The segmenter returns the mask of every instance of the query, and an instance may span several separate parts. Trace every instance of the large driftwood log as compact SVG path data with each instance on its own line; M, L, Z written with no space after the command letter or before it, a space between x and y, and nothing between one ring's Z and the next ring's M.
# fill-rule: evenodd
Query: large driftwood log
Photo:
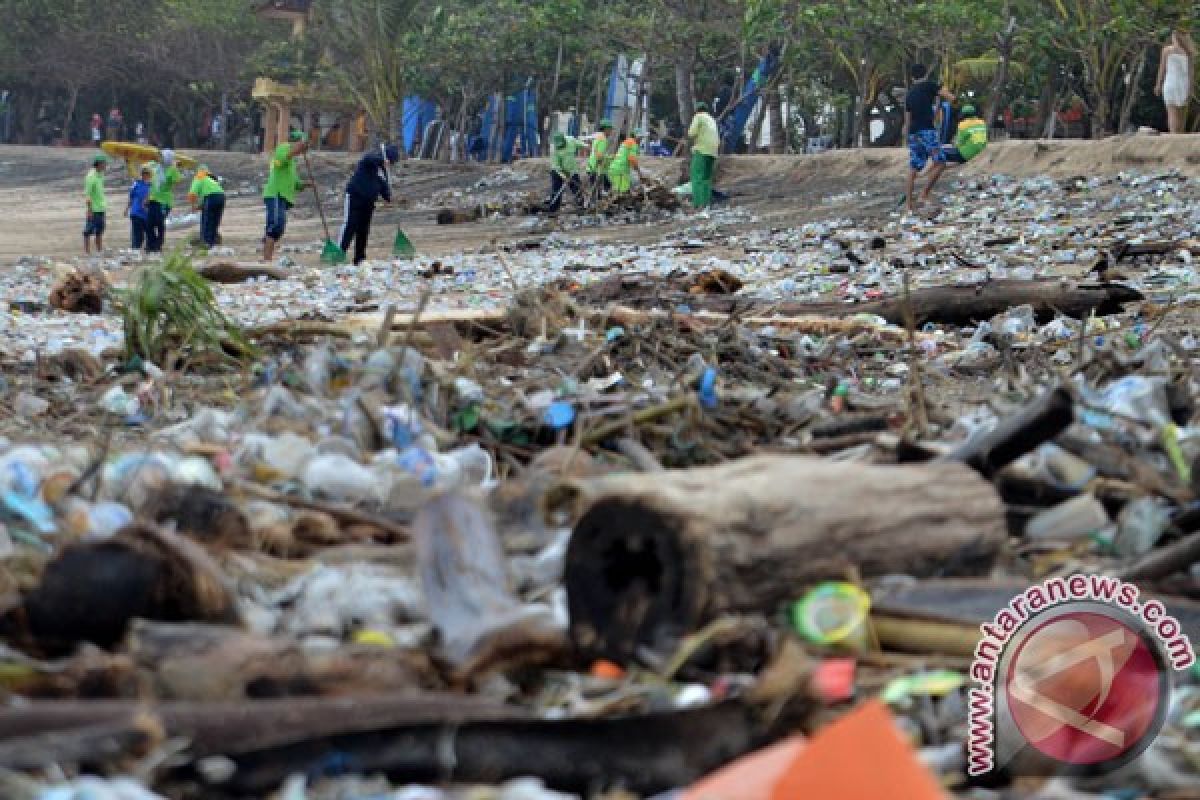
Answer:
M911 306L917 325L927 322L961 325L987 320L1016 306L1032 305L1038 319L1045 323L1059 312L1077 318L1085 317L1094 310L1101 315L1119 312L1124 304L1143 300L1143 295L1135 289L1116 283L1078 283L1053 280L998 280L976 285L927 287L910 292ZM736 309L752 312L755 306L739 295L688 295L684 285L636 275L622 276L590 286L579 301L600 304L618 303L636 309L672 307L682 297L691 308L711 312L729 313ZM773 313L784 316L845 317L860 314L877 314L896 326L905 324L905 300L901 295L853 304L833 302L779 304L771 307Z
M124 721L112 722L0 741L0 767L15 770L37 770L55 765L68 766L84 766L94 769L112 764L129 756L143 754L153 748L163 737L161 726L153 716L132 712Z
M717 613L728 611L771 612L800 595L808 583L857 571L864 576L903 572L919 576L976 573L988 569L1006 535L1004 508L993 486L963 465L944 463L900 467L864 465L790 456L759 456L715 467L658 473L652 481L640 474L619 474L562 483L545 494L546 513L552 517L566 511L576 520L566 559L565 577L573 642L585 652L625 660L642 644L659 644L695 629Z
M1060 313L1076 318L1083 318L1093 311L1102 315L1121 312L1123 304L1143 300L1143 295L1133 288L1115 283L1083 284L1046 280L998 280L975 286L945 286L924 288L911 293L911 308L917 325L929 322L958 325L967 325L987 320L1016 306L1031 305L1039 321L1047 322ZM780 313L856 314L861 313L877 314L893 324L905 324L905 305L904 297L891 297L852 305L840 304L800 304L780 307Z
M189 755L196 759L218 754L230 758L236 768L230 776L181 767L184 778L212 783L204 797L261 796L294 772L316 775L329 770L382 771L401 782L451 781L492 783L523 775L539 775L552 787L586 793L597 787L618 784L644 795L687 784L716 767L803 724L812 708L803 671L786 647L745 696L702 708L639 713L610 718L540 719L527 712L476 697L436 693L336 698L307 698L229 703L172 703L149 708L167 735L189 739ZM135 702L70 703L29 703L0 713L0 748L48 732L95 726L111 729L125 722L137 709Z

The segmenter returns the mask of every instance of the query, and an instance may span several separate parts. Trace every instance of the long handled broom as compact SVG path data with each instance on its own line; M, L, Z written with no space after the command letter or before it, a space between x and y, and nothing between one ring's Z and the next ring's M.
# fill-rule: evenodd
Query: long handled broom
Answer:
M343 264L347 259L345 251L336 243L331 238L319 193L307 152L304 152L304 161L322 224L325 237L325 242L320 257L321 262L332 265Z
M415 247L398 224L393 244L392 253L394 257L407 258L411 257L415 255ZM387 162L386 146L381 143L380 148L384 157L385 165Z

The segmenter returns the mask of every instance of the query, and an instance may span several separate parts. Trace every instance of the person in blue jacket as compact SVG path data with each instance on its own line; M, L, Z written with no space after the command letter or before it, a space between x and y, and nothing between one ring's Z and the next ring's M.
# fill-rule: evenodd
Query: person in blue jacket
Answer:
M146 202L151 190L152 168L145 164L140 171L140 178L134 181L130 189L125 214L131 221L131 246L133 250L141 250L146 245L148 228Z
M376 202L381 198L387 203L391 204L392 198L387 169L387 164L394 164L398 159L398 149L393 145L388 145L379 152L370 152L362 157L345 189L343 222L340 245L345 252L353 240L355 246L353 264L358 265L365 260L372 218Z

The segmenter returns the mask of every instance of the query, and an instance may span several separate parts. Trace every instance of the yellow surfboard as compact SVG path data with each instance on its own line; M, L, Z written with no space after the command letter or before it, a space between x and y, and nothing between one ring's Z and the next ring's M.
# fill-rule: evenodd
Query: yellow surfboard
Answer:
M123 159L131 176L136 175L141 165L145 163L160 160L160 149L153 146L127 142L105 141L99 146L109 157ZM180 169L195 170L198 166L198 162L193 158L177 153L174 161Z

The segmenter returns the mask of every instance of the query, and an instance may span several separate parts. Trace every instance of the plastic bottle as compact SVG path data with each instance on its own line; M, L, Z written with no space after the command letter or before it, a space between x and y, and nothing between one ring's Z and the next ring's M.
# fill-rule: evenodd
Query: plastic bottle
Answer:
M478 644L497 632L518 623L557 627L551 609L540 606L523 606L509 590L506 558L498 538L487 516L476 504L455 493L437 495L422 508L413 525L419 571L430 620L441 636L443 654L455 663L461 663L471 656Z
M262 442L261 459L263 464L286 479L293 479L301 473L305 464L315 455L315 450L310 440L291 432L285 431L273 437L268 437Z
M494 467L491 455L478 444L474 443L465 447L432 456L438 472L437 486L444 488L466 486L490 488L493 484L492 477Z
M1024 534L1026 539L1037 540L1070 540L1088 536L1109 526L1111 521L1103 505L1090 493L1083 493L1037 514L1027 522Z
M381 493L378 480L374 472L348 457L337 454L324 454L316 456L309 461L303 470L302 483L309 492L333 500L355 504L380 497Z
M1128 502L1118 516L1118 527L1113 543L1116 554L1126 557L1145 554L1153 548L1167 527L1170 517L1169 508L1157 497L1139 497Z

